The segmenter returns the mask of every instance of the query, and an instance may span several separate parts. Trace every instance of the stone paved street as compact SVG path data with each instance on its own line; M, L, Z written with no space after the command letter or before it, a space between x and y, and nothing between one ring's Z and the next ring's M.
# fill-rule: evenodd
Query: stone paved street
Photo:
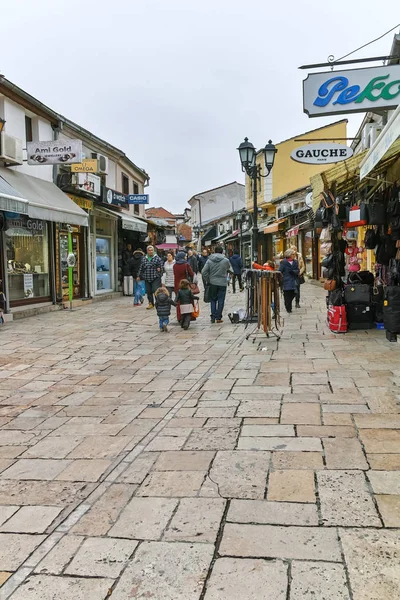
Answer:
M55 312L14 322L0 331L0 600L91 600L147 598L161 600L398 600L400 589L400 345L386 342L384 332L373 330L335 336L326 329L324 291L317 286L304 285L302 307L286 320L281 341L261 335L247 342L244 325L210 325L205 305L200 320L186 332L173 324L168 334L159 333L155 313L133 307L130 297L95 304L70 312ZM228 306L240 308L243 295L229 295Z

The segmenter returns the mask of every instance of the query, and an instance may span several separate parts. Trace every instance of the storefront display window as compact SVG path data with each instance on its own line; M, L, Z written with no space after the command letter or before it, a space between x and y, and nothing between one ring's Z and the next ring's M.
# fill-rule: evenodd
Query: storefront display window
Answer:
M49 279L49 262L48 231L46 222L20 215L6 220L6 229L5 233L7 261L7 270L10 301L21 301L33 298L46 298L50 296Z
M304 243L303 248L304 256L303 256L306 267L306 272L308 276L313 277L313 231L307 231L304 236Z
M106 238L96 237L96 287L97 291L107 290L111 289L111 238Z

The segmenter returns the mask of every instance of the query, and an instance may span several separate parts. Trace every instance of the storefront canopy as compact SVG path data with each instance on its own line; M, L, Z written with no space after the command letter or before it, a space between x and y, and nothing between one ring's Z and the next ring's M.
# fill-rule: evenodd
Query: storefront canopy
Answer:
M203 236L201 241L203 245L206 241L212 241L215 237L217 232L216 230L216 226L212 226L211 228L207 230L205 234Z
M10 185L9 185L7 181L0 176L0 210L5 211L22 214L28 214L28 204L22 197L18 191Z
M398 107L377 139L363 160L360 166L360 181L368 175L380 165L387 167L397 158L400 153L400 105Z
M175 243L164 243L162 244L156 245L156 248L160 250L169 250L182 248L177 244Z
M147 223L133 216L123 213L118 214L120 215L122 222L122 229L143 233L147 233Z
M84 226L88 226L88 215L52 182L46 181L8 168L0 167L0 177L15 190L18 192L17 198L19 197L27 206L27 213L29 217L42 220Z

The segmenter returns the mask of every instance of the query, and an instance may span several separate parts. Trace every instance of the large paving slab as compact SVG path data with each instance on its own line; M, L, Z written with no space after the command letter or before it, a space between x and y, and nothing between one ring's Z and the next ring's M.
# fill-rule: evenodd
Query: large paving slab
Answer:
M206 304L199 319L184 333L176 324L174 310L168 335L159 333L155 312L133 307L131 297L82 306L71 312L55 312L7 324L1 329L0 366L0 593L18 600L104 600L108 596L122 600L132 597L166 600L284 599L290 600L369 600L398 598L398 557L400 442L400 407L396 390L400 382L400 346L386 342L382 331L354 332L338 337L326 328L325 292L317 286L303 285L301 307L286 319L280 341L258 334L254 345L242 325L232 326L229 321L211 327ZM236 310L239 297L227 292L226 312ZM344 574L350 574L351 590Z

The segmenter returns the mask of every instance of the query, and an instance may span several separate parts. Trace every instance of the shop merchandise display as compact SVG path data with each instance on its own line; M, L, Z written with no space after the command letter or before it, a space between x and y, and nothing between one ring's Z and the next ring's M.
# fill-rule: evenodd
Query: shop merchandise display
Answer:
M357 190L345 195L336 196L330 191L321 193L321 203L316 213L315 228L320 235L320 248L322 275L326 280L324 286L328 293L327 301L328 309L328 324L331 331L337 333L343 333L349 329L368 329L383 323L386 330L391 333L400 333L400 190L396 182L382 190L369 193L372 186L365 188L362 193ZM364 249L374 251L375 262L374 273L362 270ZM366 228L363 245L358 244L360 227ZM388 183L384 181L379 185L375 185L373 191Z

